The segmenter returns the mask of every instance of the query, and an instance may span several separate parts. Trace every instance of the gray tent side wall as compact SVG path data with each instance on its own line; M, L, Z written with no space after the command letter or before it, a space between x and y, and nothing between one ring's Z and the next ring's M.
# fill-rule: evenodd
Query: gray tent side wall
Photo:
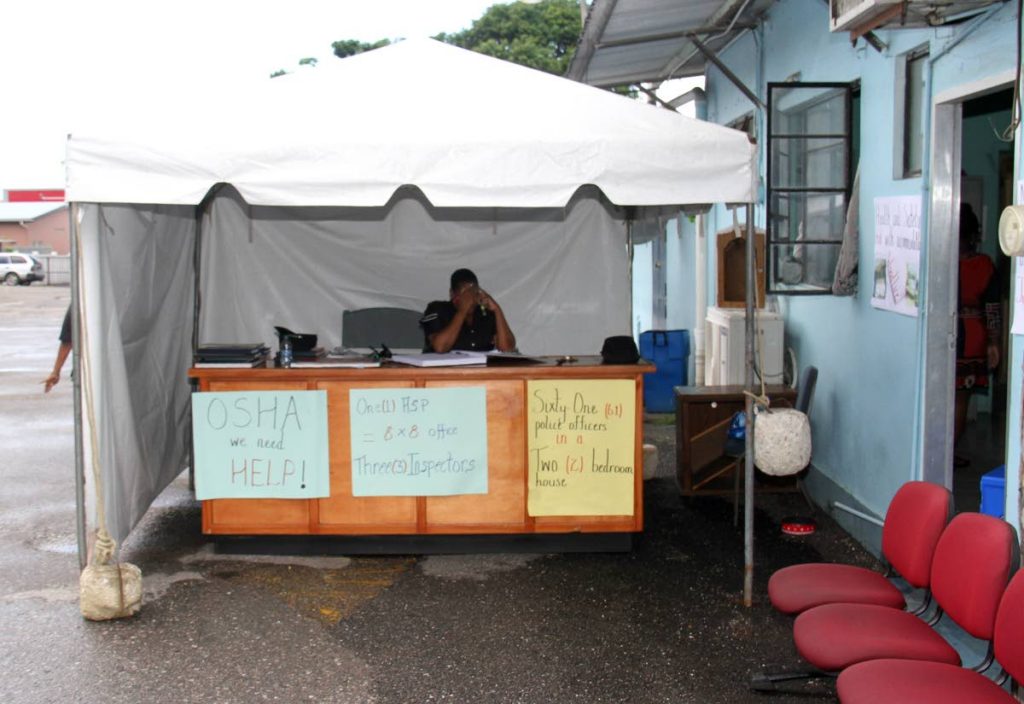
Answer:
M78 204L81 214L79 256L83 274L79 282L81 313L82 382L86 401L83 405L84 463L90 501L95 496L94 467L99 464L108 533L120 544L163 489L186 467L191 388L186 373L192 362L193 299L194 294L193 259L196 223L193 206L98 204Z

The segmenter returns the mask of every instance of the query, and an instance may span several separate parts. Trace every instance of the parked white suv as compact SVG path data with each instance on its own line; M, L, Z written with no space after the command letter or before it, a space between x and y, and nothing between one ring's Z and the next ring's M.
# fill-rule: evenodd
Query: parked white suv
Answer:
M6 285L27 285L34 281L43 281L45 277L40 262L30 255L17 253L0 253L0 279Z

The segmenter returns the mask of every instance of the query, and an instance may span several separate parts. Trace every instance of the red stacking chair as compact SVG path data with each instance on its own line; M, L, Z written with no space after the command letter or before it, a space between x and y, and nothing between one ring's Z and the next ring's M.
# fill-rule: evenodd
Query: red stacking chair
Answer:
M1024 677L1024 611L1024 573L1017 573L1005 591L997 613L993 639L995 658L1002 667L1003 677L999 684L978 672L942 663L891 659L875 660L856 664L841 673L837 682L837 693L842 704L907 704L918 702L933 704L1015 704L1019 701L1000 686L1007 676L1013 677L1015 690Z
M946 616L973 638L992 641L996 611L1009 579L1020 561L1015 529L1003 520L977 513L962 513L953 518L939 539L932 562L931 589L938 609L933 623ZM960 654L928 623L908 612L872 604L839 604L821 605L800 614L794 622L794 641L800 655L813 666L823 672L838 672L856 663L885 658L895 658L961 665ZM983 669L991 664L991 642L989 656L976 669Z
M828 563L806 563L783 568L773 573L768 582L768 595L773 606L782 613L797 614L816 606L832 603L864 603L901 609L906 607L904 595L886 576L894 572L903 578L912 588L924 590L924 599L916 612L922 612L929 602L928 591L933 554L940 536L953 514L953 500L949 490L939 485L921 481L912 481L904 484L895 494L886 513L882 534L882 556L889 566L885 575L870 569L851 565Z

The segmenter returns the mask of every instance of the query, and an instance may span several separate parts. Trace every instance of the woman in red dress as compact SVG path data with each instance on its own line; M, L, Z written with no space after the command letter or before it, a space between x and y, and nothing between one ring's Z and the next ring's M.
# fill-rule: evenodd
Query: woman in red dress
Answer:
M971 393L987 391L989 384L989 371L997 367L1000 357L1001 321L998 282L993 261L988 255L977 252L980 230L978 219L969 204L961 203L959 237L960 241L958 311L954 441L956 446L964 430ZM963 466L968 463L966 459L954 456L955 466Z

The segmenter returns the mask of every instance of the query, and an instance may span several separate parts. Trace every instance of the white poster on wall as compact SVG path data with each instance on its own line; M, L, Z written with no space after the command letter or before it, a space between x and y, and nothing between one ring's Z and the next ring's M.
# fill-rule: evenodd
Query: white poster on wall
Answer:
M871 302L874 307L910 316L918 316L920 289L921 216L922 200L920 196L875 197L875 243L872 292Z
M1011 334L1019 335L1024 334L1024 257L1015 257L1015 279L1013 291Z

